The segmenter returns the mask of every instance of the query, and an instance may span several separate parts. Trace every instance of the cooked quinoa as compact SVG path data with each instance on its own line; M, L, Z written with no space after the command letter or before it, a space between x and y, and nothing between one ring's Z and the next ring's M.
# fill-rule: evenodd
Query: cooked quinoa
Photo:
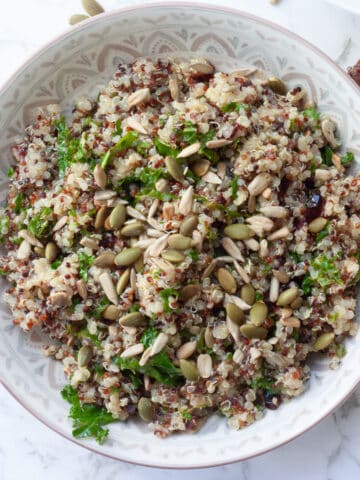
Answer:
M197 431L212 413L220 413L237 430L262 417L265 411L305 392L310 373L307 358L314 352L325 352L333 369L345 353L344 338L357 334L355 288L359 278L360 208L360 175L347 176L346 169L353 159L353 153L339 154L334 123L316 110L300 87L287 91L282 81L245 69L229 73L218 72L204 59L181 62L140 60L128 65L120 65L109 84L101 90L97 98L80 98L70 119L65 120L58 105L51 105L39 113L34 124L27 128L22 142L12 148L16 163L9 169L10 184L6 207L1 210L0 227L5 253L0 260L1 271L12 285L4 296L13 313L13 321L25 332L38 327L50 337L44 352L62 362L70 383L61 393L71 403L75 437L95 436L101 443L109 432L102 425L139 416L159 438L180 431Z

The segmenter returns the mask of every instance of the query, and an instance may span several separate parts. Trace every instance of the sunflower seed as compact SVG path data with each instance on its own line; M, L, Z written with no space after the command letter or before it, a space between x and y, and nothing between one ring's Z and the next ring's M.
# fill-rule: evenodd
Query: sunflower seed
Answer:
M120 308L117 306L113 305L109 305L104 311L101 316L105 319L110 320L118 320L120 316L121 312Z
M270 285L269 298L270 302L274 303L278 300L279 294L279 289L280 283L278 279L274 276L273 276L271 280Z
M106 206L102 206L97 212L95 219L95 223L94 224L95 230L99 230L102 228L103 228L105 221L107 217L108 212L108 208Z
M162 260L163 259L157 258L152 258L152 263L154 264L161 270L166 274L168 280L170 281L174 281L176 272L175 268L170 262Z
M62 216L56 223L53 228L52 231L53 233L63 228L66 224L68 220L68 216Z
M127 224L122 228L120 232L122 236L129 237L134 237L138 236L142 233L144 229L144 225L142 222L138 221L134 221L134 222Z
M266 217L275 218L284 218L287 216L287 212L286 208L279 206L266 206L261 208L258 210L266 216Z
M177 158L181 159L182 158L187 158L193 155L199 151L201 147L201 146L200 142L196 142L184 148L177 156Z
M189 216L183 220L180 226L180 233L185 236L190 236L198 225L198 216L196 215L191 215Z
M85 237L80 240L80 244L92 250L96 250L99 248L98 241L94 239L87 237Z
M19 236L25 240L31 245L43 248L43 245L33 234L26 230L20 230L18 233Z
M248 186L248 190L251 196L255 197L259 195L270 185L272 180L272 176L268 173L260 173L252 180Z
M88 365L92 357L92 349L89 345L84 345L79 349L77 358L77 362L79 367L84 367Z
M169 247L170 247L177 250L185 250L190 248L192 243L191 238L184 236L180 234L173 234L168 237L168 241Z
M245 261L238 246L236 244L232 239L228 237L224 237L221 241L221 243L225 251L234 258L239 261L243 262Z
M107 182L107 176L104 169L98 164L95 167L93 175L94 175L94 179L97 186L102 189L105 189Z
M231 140L223 139L214 139L216 140L211 140L206 143L206 147L210 149L215 149L223 147L228 145L232 143L232 141Z
M130 274L130 285L131 287L135 292L136 288L136 280L137 282L136 272L134 268L132 268Z
M126 212L129 216L138 220L145 221L146 221L146 217L140 212L136 209L130 206L127 206L126 208Z
M291 316L292 317L282 318L280 319L280 323L285 326L287 327L298 328L301 326L301 323L299 319Z
M210 74L214 73L214 67L208 63L206 62L194 62L189 65L191 70L196 72L200 74Z
M155 240L151 239L151 244L147 249L145 253L145 257L150 256L154 257L158 257L161 253L166 247L168 242L169 235L165 234L160 237L154 241Z
M246 219L246 222L249 223L251 228L256 232L255 227L259 227L264 231L271 231L274 226L274 222L269 218L264 216L258 215L254 215Z
M143 421L147 423L152 422L155 416L155 408L150 399L145 397L141 397L139 400L138 405L138 412L140 417Z
M199 177L203 176L207 173L209 169L211 164L209 160L205 159L201 159L197 161L196 161L191 165L191 169L194 174Z
M144 126L136 119L133 117L131 117L127 119L127 125L132 129L140 133L145 135L148 133Z
M217 260L213 259L210 263L206 268L203 273L202 278L204 278L209 277L215 268L217 263Z
M255 252L259 251L260 246L258 241L253 238L250 238L250 239L243 240L245 244L248 249Z
M86 300L88 295L86 284L84 281L84 280L81 279L76 282L76 285L78 293L83 300Z
M180 91L178 82L176 76L175 77L174 75L169 78L169 88L170 94L172 98L174 101L178 101L180 96Z
M142 313L138 312L132 312L125 315L120 318L119 322L122 326L131 327L137 327L146 324L146 320Z
M262 239L259 244L259 256L262 258L267 257L269 252L268 247L268 243L266 239Z
M150 358L151 354L151 347L147 347L149 348L145 349L139 361L139 365L142 366L144 366Z
M186 379L190 381L194 381L198 379L199 375L198 369L197 368L194 363L188 360L182 359L180 359L179 363L181 372Z
M131 108L138 105L143 103L147 103L150 101L151 97L149 88L142 88L144 89L140 89L128 96L127 101L128 107Z
M197 346L197 342L196 340L194 341L190 341L185 343L179 347L176 353L176 355L179 360L183 359L187 359L192 356L195 351L196 351Z
M222 180L213 172L210 171L203 175L202 180L208 183L216 185L220 185L222 182Z
M226 325L228 330L230 334L233 338L236 343L240 341L240 332L239 325L231 320L227 315L226 320Z
M318 351L323 350L329 346L333 341L335 337L335 333L322 333L317 339L313 346L313 350L317 352Z
M181 288L179 296L179 301L185 303L186 303L191 300L198 296L200 294L201 290L200 286L196 284L190 284Z
M131 265L137 261L140 257L142 253L141 249L137 247L131 247L133 248L128 248L121 251L115 258L115 264L118 266L127 266Z
M180 252L176 250L170 249L166 249L168 250L163 250L161 253L162 258L163 258L168 261L175 264L183 262L185 260L185 256Z
M112 199L115 197L116 197L117 193L111 190L102 190L100 191L96 191L94 195L94 201L102 202L105 201Z
M257 68L253 67L243 67L238 69L236 69L230 74L234 76L247 77L257 72L258 70Z
M73 14L69 19L69 24L73 26L81 22L90 18L89 16L82 14Z
M322 132L325 138L329 143L332 148L336 148L339 146L338 142L335 137L335 133L336 127L335 123L329 118L324 118L326 119L322 120L321 125Z
M167 344L169 340L169 336L166 334L162 332L156 337L156 338L151 348L151 356L153 356L161 352Z
M204 378L208 378L211 376L212 370L212 359L210 355L208 354L200 354L197 359L197 367L200 377Z
M249 310L251 309L251 305L247 303L241 298L238 297L234 295L230 295L226 294L225 297L224 305L226 306L229 303L233 303L239 307L240 309L244 311Z
M148 215L148 219L152 218L155 214L160 205L160 201L159 199L155 199L155 200L152 204L149 209Z
M104 10L102 6L95 0L82 0L82 5L85 11L91 16L95 16L104 12Z
M285 226L269 235L267 238L268 241L272 241L286 238L290 233L289 229Z
M176 181L181 182L184 180L184 174L183 169L177 161L172 157L166 157L165 160L165 164L167 169L169 173Z
M118 299L115 287L114 286L111 275L107 272L103 272L99 277L99 282L105 294L109 301L116 305L118 304Z
M214 344L214 337L213 337L211 328L208 325L205 330L204 336L204 340L206 345L208 348L212 348Z
M249 275L248 274L243 267L240 266L238 262L234 259L233 261L235 269L241 278L245 283L249 283L250 281Z
M191 211L193 206L193 187L191 186L187 188L187 190L183 194L180 201L178 209L180 214L184 215L188 215Z
M236 280L230 272L224 268L219 268L216 273L217 278L222 288L228 293L232 294L236 292L237 288Z
M71 298L69 294L65 292L56 292L52 294L51 294L49 298L50 302L54 305L58 306L63 307L69 306L71 303Z
M118 280L116 287L116 291L118 295L121 295L122 293L125 289L128 284L130 277L130 269L128 268L121 274Z
M120 357L123 358L130 358L136 356L140 354L144 351L144 347L142 343L138 343L140 344L131 345L133 346L129 347L121 353Z
M18 249L16 254L16 258L19 260L25 260L29 258L31 253L31 245L27 240L23 240L20 245Z

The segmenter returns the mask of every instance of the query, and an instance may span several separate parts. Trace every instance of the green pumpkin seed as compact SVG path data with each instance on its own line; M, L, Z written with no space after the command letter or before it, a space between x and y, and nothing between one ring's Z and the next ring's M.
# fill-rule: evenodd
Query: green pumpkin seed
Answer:
M118 295L122 295L121 294L125 289L128 284L130 277L130 269L128 268L122 273L118 280L116 287L116 291Z
M185 303L187 302L196 296L200 294L201 289L199 285L195 284L191 284L184 286L180 291L179 297L179 301Z
M99 230L99 229L103 228L104 224L108 214L108 209L106 206L102 206L97 212L95 219L95 223L94 224L95 230Z
M58 253L58 249L55 243L54 242L50 242L46 245L44 254L46 259L51 263L56 259Z
M234 240L245 240L251 238L254 234L254 233L247 225L238 223L226 226L224 230L224 234Z
M127 314L120 318L119 322L122 326L131 327L137 327L146 324L146 320L142 313L138 312L132 312Z
M240 331L242 335L249 339L265 339L267 334L267 329L263 327L259 326L256 326L252 324L245 324L241 326L240 327Z
M117 256L112 252L105 252L101 254L95 259L95 260L93 264L94 266L102 268L106 268L110 267L114 265L115 256Z
M110 228L116 230L120 229L123 225L125 221L126 217L126 209L124 205L122 204L118 204L120 205L115 206L112 211L109 217L109 224Z
M318 337L313 346L313 350L316 351L324 350L326 348L333 342L335 335L334 333L324 333Z
M95 0L82 0L82 5L85 11L91 16L95 16L104 12L104 10L102 6Z
M236 281L232 274L227 270L224 268L219 268L216 273L216 276L222 288L228 293L233 294L236 292L237 286Z
M131 247L133 248L128 248L121 251L115 258L115 264L118 266L127 266L131 265L137 261L140 257L142 255L142 251L140 248L136 247Z
M138 402L138 411L139 415L143 421L148 423L152 421L154 421L153 420L155 416L155 408L150 399L145 397L141 397Z
M245 284L247 285L243 285L241 289L240 294L241 299L245 301L248 305L252 305L254 303L256 294L255 289L249 284Z
M297 287L293 287L284 291L279 295L277 303L278 306L286 306L290 304L297 298L298 294L298 289Z
M268 308L266 304L262 302L256 302L252 307L250 311L250 319L252 323L256 326L261 326L266 319L268 314Z
M293 310L297 310L298 309L302 306L303 302L302 298L301 297L297 297L290 305Z
M104 311L102 314L102 317L108 320L117 320L119 317L121 312L120 308L114 305L109 305Z
M126 237L133 237L138 236L143 232L144 228L144 227L143 223L139 221L136 221L131 223L124 226L121 230L121 235L125 236Z
M92 348L89 346L85 345L80 348L78 352L77 362L79 367L84 367L88 365L92 357Z
M190 216L184 219L180 226L180 233L185 236L190 236L198 225L198 216L196 215L190 215Z
M183 375L187 380L194 381L198 379L199 375L198 369L194 363L194 362L188 360L182 359L179 361L180 369Z
M275 93L276 93L280 95L286 95L287 91L286 87L283 81L276 77L270 77L267 82L268 87Z
M165 162L165 164L169 173L176 181L181 182L184 180L184 175L183 170L179 163L178 164L177 160L172 157L166 157Z
M185 250L191 247L192 239L181 234L173 234L168 237L168 243L171 248L178 250Z
M89 16L82 14L73 14L69 19L69 24L71 25L75 25L81 22L90 18Z
M170 249L168 249L161 252L162 259L163 258L168 261L175 264L183 262L185 260L185 256L180 252L176 250Z
M141 272L144 266L144 261L143 257L140 257L135 263L134 265L135 269L135 270L137 273Z
M42 257L45 256L45 249L42 247L35 246L34 249L35 253L40 256Z
M243 312L238 306L233 303L228 303L226 306L226 311L227 315L232 321L238 325L242 325L245 317Z
M322 230L323 230L326 225L328 221L328 220L322 217L318 217L311 221L308 227L309 231L313 233L318 233Z

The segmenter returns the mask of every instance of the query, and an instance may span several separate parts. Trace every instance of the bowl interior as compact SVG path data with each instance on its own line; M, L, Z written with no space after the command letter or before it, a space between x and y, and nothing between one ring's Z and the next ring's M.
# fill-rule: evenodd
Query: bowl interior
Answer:
M203 6L173 4L131 8L98 17L66 33L35 55L0 92L0 200L4 199L7 181L6 171L11 160L10 147L31 121L37 108L58 101L68 112L77 96L83 93L95 93L99 85L109 80L120 62L128 62L137 57L176 57L203 56L215 63L217 67L227 70L246 65L256 67L283 78L289 86L302 85L323 112L331 114L337 121L343 144L360 156L360 136L355 129L360 120L360 101L359 92L353 83L318 51L291 34L270 24L239 12ZM195 437L177 435L165 440L158 440L141 424L132 421L111 425L109 439L102 447L91 441L83 441L83 445L116 458L148 465L179 468L209 466L244 459L268 450L293 438L312 426L339 404L353 390L360 378L360 372L352 366L360 364L359 336L347 342L347 354L340 369L331 372L325 362L315 360L309 389L305 394L274 412L268 411L264 419L239 432L229 430L224 419L214 416ZM0 377L9 390L35 415L57 431L70 438L71 427L67 417L68 408L58 392L66 382L60 365L43 357L40 352L43 340L36 331L25 335L12 325L8 309L0 303ZM0 287L3 292L6 285L2 279Z

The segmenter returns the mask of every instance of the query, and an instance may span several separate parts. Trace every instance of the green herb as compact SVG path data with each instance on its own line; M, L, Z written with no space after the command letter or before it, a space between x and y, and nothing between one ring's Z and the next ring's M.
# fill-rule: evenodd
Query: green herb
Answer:
M153 327L150 327L145 330L144 331L142 335L140 340L143 345L144 345L145 349L152 345L159 333L157 329Z
M322 163L328 166L332 166L333 164L332 160L334 152L333 151L330 146L326 146L320 149L322 159Z
M334 345L336 356L339 358L343 358L346 354L347 353L346 349L343 344L336 344Z
M97 319L100 319L102 314L104 311L110 304L109 300L104 295L100 301L96 308L92 311L92 315Z
M93 372L102 377L104 375L105 371L105 370L101 364L93 364L91 368Z
M135 131L128 131L124 136L120 138L118 142L106 152L106 153L102 158L100 166L104 169L106 169L116 155L123 151L132 147L138 138L138 133Z
M59 173L62 178L65 175L67 168L73 163L86 161L86 155L80 138L72 137L70 130L67 126L64 116L53 123L57 131L57 147L58 163Z
M277 394L281 393L281 389L277 387L274 387L274 383L275 383L274 379L273 379L266 377L259 377L254 379L250 382L250 384L251 388L264 390L270 394L276 395Z
M345 152L347 153L342 156L341 157L341 164L345 166L346 166L353 162L354 160L354 154L351 152Z
M304 110L303 113L304 116L313 120L314 120L317 124L320 118L320 113L314 108L308 108Z
M22 193L20 193L16 196L14 204L14 211L17 215L18 214L20 213L22 209L22 205L23 203L24 197Z
M292 252L289 252L289 256L297 263L299 263L303 260L302 259L301 255L294 251L290 251Z
M153 141L154 145L157 151L160 155L164 157L169 156L176 158L177 156L180 152L180 150L169 145L163 142L158 138L154 136Z
M168 288L161 291L160 290L160 295L162 299L163 303L164 311L166 313L171 313L174 311L173 310L170 306L169 301L170 297L174 297L177 300L179 293L178 291L172 288Z
M63 259L59 258L58 259L51 263L51 268L55 270L62 264Z
M7 274L4 270L0 268L0 276L6 276Z
M195 249L191 249L188 254L189 254L189 255L194 262L198 261L199 257L199 254L197 250Z
M231 181L231 182L232 200L236 200L238 196L238 180L235 176Z
M119 118L117 121L116 119L115 126L115 135L120 135L118 136L122 135L123 130L121 126L121 121Z
M311 294L311 290L313 285L313 281L309 273L306 273L304 277L301 285L301 289L303 290L305 296L307 296Z
M205 342L205 328L202 328L200 332L199 339L198 337L197 344L197 352L201 354L202 353L207 353L211 355L215 354L214 353L212 349L207 347L206 343Z
M52 217L52 209L49 207L43 207L38 214L31 218L28 224L28 229L35 237L40 238L44 237L49 235L51 228L53 224Z
M316 165L316 160L314 157L311 161L311 164L310 168L311 174L314 174L316 170L317 164Z
M99 444L102 444L108 436L109 430L103 426L116 421L110 413L103 407L92 404L81 404L76 390L72 386L68 385L61 391L62 398L71 404L69 416L73 421L73 426L72 435L76 438L94 437Z
M151 146L149 142L141 141L136 144L136 150L141 156L145 157L147 154L148 150L150 147Z
M10 220L8 216L5 215L0 217L0 241L4 241L4 236L8 233Z
M227 104L222 106L221 109L224 113L227 113L235 111L240 112L241 110L246 111L250 109L251 108L250 105L242 103L236 102L231 102Z
M330 222L327 222L327 223L323 229L318 233L317 232L316 238L316 242L320 242L321 240L329 235L329 230Z
M192 415L191 413L184 410L180 410L180 412L183 417L185 421L190 421L192 419Z
M263 299L263 295L260 291L256 291L255 294L255 302L257 302Z
M81 338L86 338L90 340L91 340L92 343L99 348L101 348L102 347L101 342L96 334L91 334L88 329L89 328L85 327L74 334L76 337Z
M298 343L300 339L300 331L298 329L294 328L292 335L293 339Z
M190 121L186 121L185 123L185 127L182 132L182 136L184 141L191 144L196 142L198 138L198 134L197 129L194 124Z
M79 273L83 280L86 282L88 281L88 271L89 269L92 265L95 259L95 257L91 255L88 255L84 252L80 252L78 253L79 267Z
M322 288L326 288L330 285L335 283L340 285L342 282L339 270L336 266L334 260L330 258L323 254L324 255L320 255L311 261L310 275L313 281L318 283Z
M136 303L132 304L129 310L129 312L133 313L134 312L138 312L140 309L140 305L139 303Z
M8 178L12 178L15 172L14 168L12 166L8 168L7 173Z

